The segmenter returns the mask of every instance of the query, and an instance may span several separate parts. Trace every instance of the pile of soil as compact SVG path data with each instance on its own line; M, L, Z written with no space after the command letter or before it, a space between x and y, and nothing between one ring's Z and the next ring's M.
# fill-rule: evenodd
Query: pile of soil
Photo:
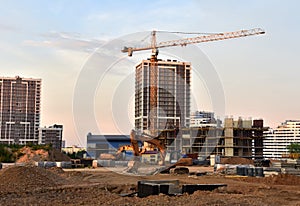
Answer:
M34 190L47 187L55 187L67 183L67 180L57 174L47 170L43 168L31 166L17 166L13 167L9 167L2 170L0 174L0 193L19 192L23 192L31 190Z
M46 169L48 170L46 171L49 171L53 173L61 176L65 174L64 170L60 167L51 167Z
M263 178L259 178L251 177L243 179L243 181L250 182L262 183L268 185L300 185L300 177L298 176L286 174L280 174L278 175L274 175L267 177Z
M237 165L239 164L243 165L247 165L251 164L252 165L254 164L253 160L245 158L237 157L232 157L228 158L221 158L221 164L233 164Z
M20 163L32 163L42 161L69 161L71 160L67 155L63 154L60 150L56 149L53 149L49 150L49 152L43 149L35 150L33 150L29 147L22 147L24 148L20 149L19 153L24 154L15 162Z
M52 149L49 151L48 160L49 161L71 161L71 158L67 156L68 155L62 153L60 150L56 149Z
M49 156L47 151L42 149L37 150L33 150L28 147L24 147L18 151L22 154L24 154L15 162L20 163L31 163L35 161L47 161Z

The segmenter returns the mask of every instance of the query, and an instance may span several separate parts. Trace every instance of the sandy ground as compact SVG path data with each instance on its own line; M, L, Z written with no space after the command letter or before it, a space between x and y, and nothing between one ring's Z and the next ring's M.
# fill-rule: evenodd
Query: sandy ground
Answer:
M188 175L180 175L160 174L152 176L145 176L127 175L116 173L124 171L124 168L114 168L113 171L104 168L88 169L64 170L57 168L47 170L35 167L15 167L0 170L0 205L300 205L300 177L292 176L281 176L260 178L213 175L200 176ZM121 197L120 194L135 192L137 188L137 181L142 180L173 180L175 179L179 180L181 184L188 183L196 184L199 183L224 183L229 186L210 191L196 191L193 195L184 194L180 196L169 196L165 195L149 196L145 198L131 197ZM191 167L190 171L203 171L212 172L212 167Z

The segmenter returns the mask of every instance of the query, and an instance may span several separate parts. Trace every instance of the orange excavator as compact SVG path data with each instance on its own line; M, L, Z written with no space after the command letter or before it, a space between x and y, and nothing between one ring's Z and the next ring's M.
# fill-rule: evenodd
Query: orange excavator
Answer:
M159 151L161 160L159 165L164 166L157 171L161 172L169 172L170 169L175 167L178 166L188 166L192 165L192 158L180 158L176 160L176 163L170 164L165 165L165 161L167 150L166 152L166 147L163 141L159 140L158 137L154 137L148 134L144 133L143 133L139 135L136 134L135 130L131 130L130 137L130 139L134 154L134 160L129 162L128 166L129 166L128 172L132 172L137 173L139 165L140 159L139 157L145 152L145 149L141 150L139 149L138 142L140 141L149 143L155 146L156 146ZM177 152L173 153L174 154Z
M163 165L164 163L166 152L166 146L156 137L154 137L148 134L144 133L137 135L135 130L131 130L130 137L131 144L133 148L133 152L135 157L141 156L144 152L145 150L140 151L138 144L139 141L146 142L156 146L159 151L161 160L161 164Z

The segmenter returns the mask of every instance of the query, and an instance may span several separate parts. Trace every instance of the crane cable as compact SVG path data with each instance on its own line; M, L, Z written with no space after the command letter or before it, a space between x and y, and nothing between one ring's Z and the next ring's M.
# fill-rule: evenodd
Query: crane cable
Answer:
M169 33L184 34L196 34L200 35L198 34L202 35L206 35L217 34L222 34L220 33L212 33L198 32L187 32L173 31L169 31L159 30L155 32L164 33Z

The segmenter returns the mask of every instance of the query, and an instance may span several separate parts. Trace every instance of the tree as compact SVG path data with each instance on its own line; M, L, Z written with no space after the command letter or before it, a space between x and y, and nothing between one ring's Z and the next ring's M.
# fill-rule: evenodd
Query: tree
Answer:
M296 153L300 153L300 144L298 143L291 143L291 144L287 146L287 150L288 149L290 154Z
M62 152L71 158L72 159L79 159L83 158L84 154L88 153L84 150L81 150L81 151L70 153Z

